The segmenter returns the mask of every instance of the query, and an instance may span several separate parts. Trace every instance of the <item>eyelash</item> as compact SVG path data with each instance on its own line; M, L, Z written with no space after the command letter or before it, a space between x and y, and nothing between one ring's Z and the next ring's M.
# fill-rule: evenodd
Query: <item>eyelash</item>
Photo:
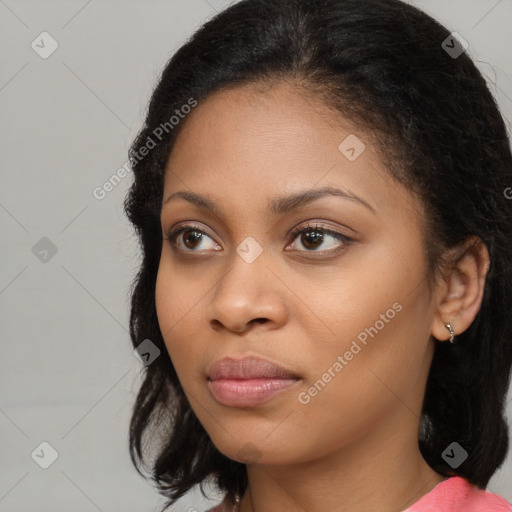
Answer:
M336 253L344 250L347 246L356 241L336 231L334 231L317 224L308 224L304 226L299 226L291 232L290 237L292 242L300 235L307 232L318 232L329 235L343 243L341 248L332 249L325 251L297 251L302 252L324 254ZM165 238L175 250L187 253L199 252L201 251L187 250L183 250L175 248L175 239L182 233L186 231L195 231L209 236L206 232L197 225L187 224L170 231L167 237Z

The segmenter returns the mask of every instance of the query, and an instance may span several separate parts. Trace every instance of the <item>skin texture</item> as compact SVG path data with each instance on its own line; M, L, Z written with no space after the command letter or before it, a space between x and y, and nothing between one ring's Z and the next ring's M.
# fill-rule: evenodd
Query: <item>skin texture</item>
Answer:
M164 239L156 287L156 304L159 323L169 353L194 412L219 450L228 457L247 464L249 486L241 501L241 512L286 511L401 511L445 479L426 464L417 447L421 407L435 344L450 337L443 321L450 322L458 335L469 327L480 307L489 257L484 245L469 249L431 294L427 285L422 218L426 218L418 198L394 182L386 172L367 134L288 82L264 88L255 84L217 92L198 105L185 121L167 165L161 217L163 237L173 228L188 222L198 226L204 234L196 243L189 233L180 233L173 244ZM261 355L301 376L300 383L259 406L240 408L218 404L210 394L205 377L208 366L223 356ZM274 198L327 185L345 189L365 200L374 211L354 201L329 195L280 216L267 212L267 202ZM396 302L402 308L361 348L307 404L298 401L350 348L358 335L378 322ZM306 226L310 222L353 239L347 245L327 234L317 248L303 236L289 237L294 227ZM167 196L180 190L202 194L218 201L224 213L218 216L180 198L164 203ZM337 147L352 132L367 146L357 159L350 161ZM250 264L235 250L250 235L264 251Z

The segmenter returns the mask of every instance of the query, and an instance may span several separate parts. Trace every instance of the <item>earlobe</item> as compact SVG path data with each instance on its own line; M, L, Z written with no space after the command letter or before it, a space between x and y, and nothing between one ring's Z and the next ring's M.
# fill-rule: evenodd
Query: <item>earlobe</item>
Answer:
M490 263L488 251L481 239L477 237L471 237L464 245L460 254L456 261L451 265L451 269L438 287L436 310L433 320L431 335L438 340L454 340L455 336L467 330L472 323L478 312L482 302L486 278Z

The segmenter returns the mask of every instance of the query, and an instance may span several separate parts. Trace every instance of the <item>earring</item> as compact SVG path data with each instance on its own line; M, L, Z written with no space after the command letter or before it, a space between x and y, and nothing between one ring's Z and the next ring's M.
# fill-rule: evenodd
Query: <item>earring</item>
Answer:
M454 342L454 332L450 323L445 323L446 328L449 330L450 335L449 342L453 344Z

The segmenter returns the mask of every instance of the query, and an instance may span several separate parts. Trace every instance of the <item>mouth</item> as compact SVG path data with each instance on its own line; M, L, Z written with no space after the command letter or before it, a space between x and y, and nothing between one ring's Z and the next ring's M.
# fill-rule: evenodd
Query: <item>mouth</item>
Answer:
M299 376L283 367L264 359L253 357L246 357L242 359L224 358L215 362L207 374L207 384L210 392L215 400L221 404L234 407L250 407L266 402L278 394L290 389L302 380Z

